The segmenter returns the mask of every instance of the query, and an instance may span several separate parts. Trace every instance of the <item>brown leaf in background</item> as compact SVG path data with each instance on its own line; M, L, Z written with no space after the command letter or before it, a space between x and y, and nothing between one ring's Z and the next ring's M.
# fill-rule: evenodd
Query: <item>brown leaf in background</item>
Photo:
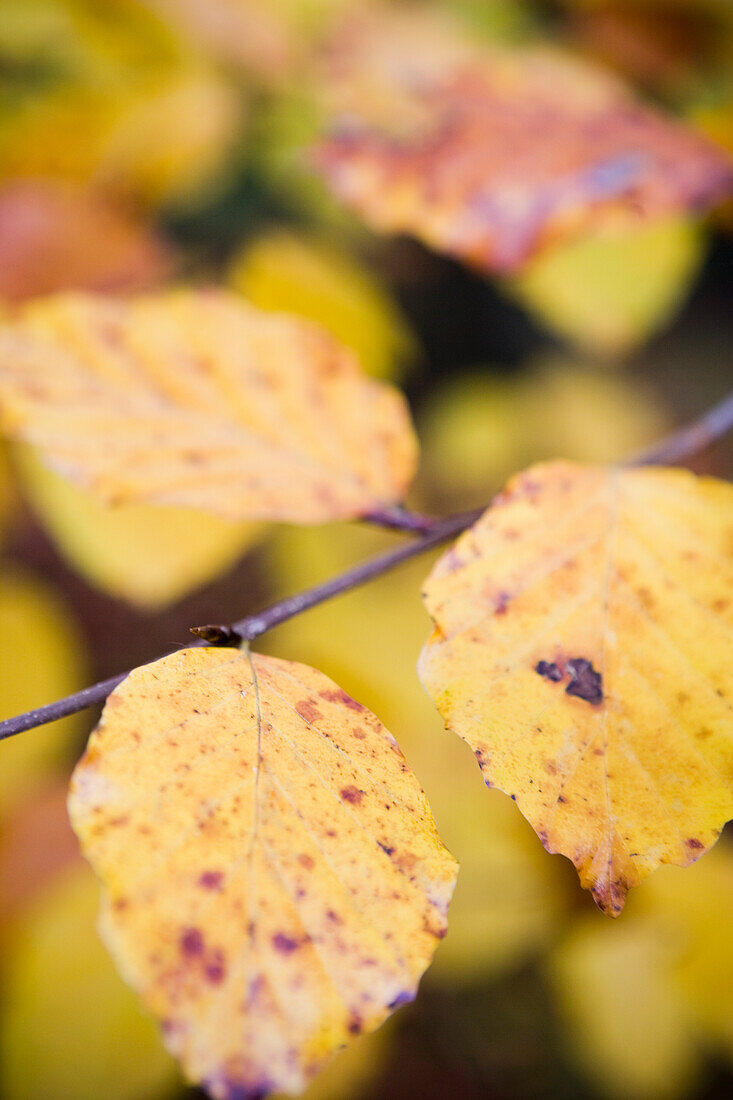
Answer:
M314 162L339 198L356 209L375 230L391 233L406 232L483 270L511 271L544 245L587 233L645 221L684 210L704 210L733 190L733 164L723 152L682 124L635 99L618 79L552 49L532 47L514 50L475 45L448 26L426 28L424 12L389 19L384 14L352 20L331 46L327 82L331 128L313 152Z

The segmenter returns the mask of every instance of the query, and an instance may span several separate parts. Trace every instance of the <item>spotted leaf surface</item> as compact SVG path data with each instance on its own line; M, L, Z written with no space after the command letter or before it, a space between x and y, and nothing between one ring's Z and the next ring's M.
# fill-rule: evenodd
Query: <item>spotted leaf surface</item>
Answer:
M733 486L670 469L611 470L555 462L537 466L513 479L482 518L441 558L426 583L423 597L437 628L422 651L418 672L445 720L473 748L487 784L508 792L534 827L547 849L570 857L600 908L616 916L629 889L662 863L689 864L710 847L733 812Z
M363 376L353 356L321 330L302 319L259 311L228 291L175 291L126 300L66 294L28 306L19 320L0 331L0 413L7 432L38 447L45 460L65 476L89 488L108 503L150 503L201 508L233 520L256 519L309 522L357 516L383 502L401 499L413 475L416 446L404 400L392 387Z
M186 1074L220 1100L300 1090L330 1055L356 1035L380 1025L392 1009L412 999L446 925L446 914L457 866L438 838L426 799L390 734L371 713L319 672L306 666L234 649L187 649L133 672L111 696L72 782L71 821L104 887L102 931L120 969L161 1024L166 1045L181 1061Z
M329 52L326 134L313 152L314 162L337 196L380 232L411 234L486 271L511 271L545 244L710 205L733 189L733 165L725 153L686 126L637 100L616 77L549 48L502 49L472 42L449 23L433 24L422 11L387 17L382 11L351 19L336 37Z

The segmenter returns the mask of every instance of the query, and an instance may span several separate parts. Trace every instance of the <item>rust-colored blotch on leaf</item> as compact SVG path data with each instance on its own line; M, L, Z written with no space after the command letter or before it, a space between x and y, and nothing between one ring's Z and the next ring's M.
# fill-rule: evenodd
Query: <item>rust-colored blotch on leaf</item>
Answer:
M373 715L322 674L308 666L230 649L187 649L135 671L113 693L73 779L70 803L72 823L104 887L102 933L123 974L161 1023L167 1047L180 1058L187 1075L221 1100L300 1090L330 1056L353 1037L378 1026L393 1009L413 998L418 982L446 928L446 912L456 879L456 864L439 839L426 799L391 735Z
M392 387L365 377L353 356L320 329L303 319L259 311L231 292L213 289L169 292L124 300L79 294L61 295L27 306L20 319L0 330L0 414L7 433L37 446L45 460L63 475L87 487L110 503L153 503L201 508L233 520L266 519L293 522L318 522L359 516L384 503L401 499L411 479L416 461L416 444L404 398Z
M387 17L384 13L351 19L332 43L329 58L328 132L313 151L314 162L338 197L358 211L377 231L413 234L431 246L487 271L511 271L545 244L687 210L701 211L733 190L733 164L724 152L683 124L636 100L618 79L562 53L535 47L511 50L474 43L450 24L433 26L424 12Z
M425 603L437 627L420 656L419 673L449 727L466 740L475 753L487 784L511 794L548 849L570 857L600 908L614 916L622 910L627 890L664 862L686 866L708 850L733 812L733 486L681 470L647 468L614 470L555 462L534 467L513 479L480 520L442 557L425 584Z

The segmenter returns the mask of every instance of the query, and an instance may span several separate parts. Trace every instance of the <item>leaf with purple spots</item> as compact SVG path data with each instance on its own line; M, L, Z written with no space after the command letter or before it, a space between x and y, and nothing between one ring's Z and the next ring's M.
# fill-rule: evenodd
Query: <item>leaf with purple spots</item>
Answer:
M69 810L84 851L104 885L102 933L120 969L161 1024L166 1045L180 1059L187 1076L221 1100L276 1091L299 1092L332 1054L362 1032L373 1030L395 1009L414 997L418 982L446 929L446 916L457 866L440 841L426 799L393 739L377 718L312 667L227 648L191 648L134 671L111 695L73 780Z

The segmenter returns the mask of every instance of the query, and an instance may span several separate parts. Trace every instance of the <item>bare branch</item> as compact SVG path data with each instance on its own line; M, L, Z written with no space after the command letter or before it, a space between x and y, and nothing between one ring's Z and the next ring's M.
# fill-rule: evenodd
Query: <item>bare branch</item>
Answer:
M0 741L17 734L78 712L103 701L129 673L123 673L86 688L70 696L9 719L0 722Z
M434 522L431 530L406 544L361 563L348 571L314 588L284 599L259 613L245 618L229 626L220 626L193 628L193 632L209 643L232 644L244 639L252 639L301 612L339 594L359 586L417 555L428 550L462 531L477 519L483 510L462 513ZM130 672L125 672L53 703L0 722L0 740L77 712L103 701ZM200 640L192 645L202 645Z

